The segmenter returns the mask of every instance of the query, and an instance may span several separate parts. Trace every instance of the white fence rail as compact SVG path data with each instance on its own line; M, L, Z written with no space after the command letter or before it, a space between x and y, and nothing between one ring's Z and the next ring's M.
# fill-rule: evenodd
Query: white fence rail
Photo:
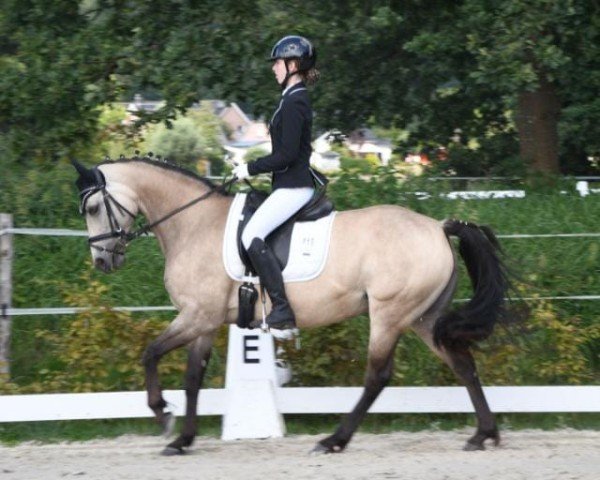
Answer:
M8 316L26 316L49 315L70 315L89 310L89 307L47 307L45 308L6 308L2 313ZM572 295L570 296L550 296L528 297L522 297L518 300L527 301L595 301L600 300L600 295ZM171 306L117 306L112 309L116 311L135 312L159 312L176 311L175 307ZM459 303L469 301L467 299L456 299L453 301Z
M133 418L152 417L152 412L146 405L146 392L133 392L56 394L15 395L0 396L0 422L17 422L63 420ZM483 389L493 412L536 412L600 412L600 386L491 386ZM474 411L466 390L462 387L387 387L370 409L370 413L469 413ZM345 413L351 411L362 393L362 387L289 387L274 389L277 409L282 414L304 414ZM201 391L198 415L223 415L227 414L230 397L228 389L206 389ZM177 416L184 415L185 395L184 390L165 390L163 395Z
M12 234L35 236L58 236L81 237L85 237L89 234L83 230L62 229L40 228L8 228L0 229L0 236ZM600 233L592 232L582 232L580 233L561 233L539 234L497 234L497 238L514 239L551 238L575 238L579 237L583 238L587 237L592 238L600 237Z
M75 314L85 310L85 307L52 307L48 308L5 308L2 313L7 316L64 315ZM81 230L59 229L35 228L14 228L10 228L0 229L0 236L7 234L28 235L51 236L65 236L80 237L87 236L87 232ZM584 232L580 233L562 233L540 234L498 234L497 238L512 239L558 238L600 238L600 233L590 232ZM521 299L528 301L552 300L559 301L595 301L600 300L600 295L573 295L569 296L558 296L526 297ZM165 311L175 311L175 308L171 306L121 306L114 309L116 310L134 312ZM454 301L461 302L466 301L466 299L458 299Z

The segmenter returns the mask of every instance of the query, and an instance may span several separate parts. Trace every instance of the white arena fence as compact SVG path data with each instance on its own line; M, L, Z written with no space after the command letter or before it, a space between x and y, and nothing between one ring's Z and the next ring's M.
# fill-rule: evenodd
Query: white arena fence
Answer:
M0 395L0 422L14 422L60 420L144 418L154 415L146 405L146 393L142 391L133 392L73 393L18 395ZM600 386L487 386L484 390L492 411L502 413L600 412ZM387 387L370 409L370 413L469 413L474 412L465 387ZM273 387L277 410L284 414L333 414L350 412L357 402L363 387ZM231 395L230 390L225 389L202 389L199 398L198 415L226 416ZM185 394L184 390L164 390L164 397L175 415L185 415ZM246 398L245 414L253 412Z
M361 394L363 387L283 387L283 377L289 376L289 371L282 374L282 366L275 358L273 336L230 327L226 383L224 389L202 389L200 396L198 415L223 415L223 439L277 437L285 432L282 414L308 414L343 413L351 411ZM146 407L146 392L131 392L68 393L0 396L0 422L130 418L150 417L153 413ZM483 387L491 407L494 412L542 413L547 412L600 412L600 386L497 386ZM387 387L370 409L370 413L463 413L474 412L465 387ZM10 308L4 301L0 317L5 320L13 316L76 314L86 308ZM12 235L71 236L87 236L87 232L64 229L13 228L0 228L0 237ZM554 234L510 234L497 236L508 239L559 238L599 238L600 233L558 233ZM164 396L175 415L184 415L185 395L184 390L166 390ZM527 298L523 300L584 301L600 301L600 295L563 296ZM173 306L137 306L133 307L115 307L115 309L133 312L150 311L175 311ZM248 351L256 357L247 362ZM231 346L237 342L242 342L235 349Z

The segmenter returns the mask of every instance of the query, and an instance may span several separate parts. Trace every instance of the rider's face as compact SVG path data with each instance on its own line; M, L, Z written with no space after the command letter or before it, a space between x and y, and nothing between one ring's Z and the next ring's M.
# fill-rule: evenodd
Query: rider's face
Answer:
M281 85L284 81L287 74L286 64L284 59L278 59L273 62L272 70L275 75L277 82ZM296 70L295 61L290 61L288 65L290 72L294 72Z

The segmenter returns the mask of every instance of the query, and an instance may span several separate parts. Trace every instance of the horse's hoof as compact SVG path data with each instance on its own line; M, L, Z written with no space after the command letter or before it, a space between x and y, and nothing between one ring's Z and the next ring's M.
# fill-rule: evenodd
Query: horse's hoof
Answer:
M466 442L465 446L463 447L463 451L481 451L485 450L485 445L484 447L483 443L479 444L469 443L471 442Z
M326 447L319 443L317 443L313 449L308 453L311 455L321 455L331 453L331 451Z
M172 434L174 430L176 421L176 417L173 413L167 412L164 416L163 421L162 419L163 430L162 435L165 437L170 437Z
M490 440L493 442L494 446L498 446L500 443L500 436L497 429L490 429L492 430L480 431L478 432L472 437L468 440L463 448L464 451L481 451L485 450L485 441Z
M337 453L341 453L344 449L344 447L338 445L326 446L320 443L317 443L315 447L310 451L310 454L315 455L328 454Z
M184 448L178 447L166 446L161 453L162 456L174 456L183 455L187 452L183 449Z

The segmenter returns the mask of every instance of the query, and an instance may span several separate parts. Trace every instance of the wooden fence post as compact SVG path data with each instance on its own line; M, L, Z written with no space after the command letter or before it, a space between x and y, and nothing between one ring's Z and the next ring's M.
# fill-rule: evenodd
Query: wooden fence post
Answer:
M10 350L11 318L6 311L11 307L12 289L12 259L13 255L12 234L7 231L12 228L12 215L3 213L0 213L0 376L10 376Z

